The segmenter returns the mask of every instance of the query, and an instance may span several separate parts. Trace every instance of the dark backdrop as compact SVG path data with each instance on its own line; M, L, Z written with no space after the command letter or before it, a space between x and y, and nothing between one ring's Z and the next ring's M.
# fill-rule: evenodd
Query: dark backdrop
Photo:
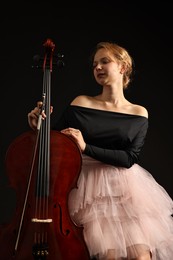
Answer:
M1 51L0 55L1 61L1 86L0 90L1 106L0 164L0 190L1 208L0 221L7 221L14 205L14 192L7 188L8 181L4 165L6 150L16 137L29 130L27 119L27 113L35 106L37 101L41 99L42 93L42 69L32 68L34 55L43 53L43 44L47 38L51 38L55 44L55 53L64 54L65 68L53 67L52 78L52 103L55 112L51 117L51 125L55 122L67 104L78 94L84 94L95 95L100 89L94 82L89 64L89 54L97 42L109 40L114 41L128 49L135 62L135 73L134 78L126 94L129 100L145 106L149 112L149 129L145 145L141 154L140 164L145 168L150 171L153 176L167 191L173 198L172 177L172 149L173 145L172 130L172 57L173 50L172 30L172 16L170 4L166 2L151 6L145 2L137 4L120 1L101 1L83 2L81 6L73 3L67 3L58 1L56 5L49 1L38 3L27 3L4 7L4 18L1 18ZM74 7L68 7L69 4Z

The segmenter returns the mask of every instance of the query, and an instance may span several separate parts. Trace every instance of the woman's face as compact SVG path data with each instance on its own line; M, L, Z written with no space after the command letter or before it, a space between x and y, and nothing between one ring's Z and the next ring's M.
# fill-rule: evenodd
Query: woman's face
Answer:
M100 48L96 53L94 57L93 64L93 71L95 79L99 85L112 85L113 83L121 81L122 83L122 65L119 63L111 52L103 48Z

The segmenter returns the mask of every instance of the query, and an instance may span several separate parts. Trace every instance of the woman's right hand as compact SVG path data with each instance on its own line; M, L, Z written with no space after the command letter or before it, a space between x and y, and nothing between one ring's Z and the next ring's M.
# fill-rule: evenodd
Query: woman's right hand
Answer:
M37 129L38 119L40 115L42 116L42 120L44 120L46 117L46 115L43 110L41 113L41 110L42 102L37 102L37 107L36 107L28 113L28 122L30 127L34 130L36 130ZM53 107L51 105L50 109L50 113L54 112L53 111Z

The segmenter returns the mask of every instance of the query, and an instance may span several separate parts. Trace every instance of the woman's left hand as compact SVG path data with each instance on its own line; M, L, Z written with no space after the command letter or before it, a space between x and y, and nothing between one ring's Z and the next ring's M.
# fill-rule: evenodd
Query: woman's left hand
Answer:
M68 136L72 137L77 144L81 150L82 153L85 150L86 144L83 138L83 136L80 130L74 128L70 128L71 127L61 130L61 134L62 133Z

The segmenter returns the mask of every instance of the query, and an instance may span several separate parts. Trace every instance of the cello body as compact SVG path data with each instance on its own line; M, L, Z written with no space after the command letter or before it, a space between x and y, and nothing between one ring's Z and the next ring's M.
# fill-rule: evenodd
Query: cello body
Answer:
M35 190L37 185L37 164L38 160L37 155L34 165L32 165L33 155L33 149L36 138L35 132L31 130L22 134L11 143L6 153L5 166L6 172L8 176L10 187L16 192L16 207L10 222L0 226L0 242L1 248L0 255L0 259L5 260L64 260L90 260L89 254L83 238L83 228L75 225L70 217L68 209L68 196L72 188L77 188L77 181L81 168L81 154L78 147L74 141L61 133L53 130L50 131L50 171L48 205L47 209L48 213L46 222L33 221L35 218L35 210L37 198ZM33 173L31 179L28 177L33 166ZM38 200L44 200L45 198L41 196ZM28 182L32 182L28 190ZM25 199L27 192L27 201ZM25 204L25 212L23 210Z

